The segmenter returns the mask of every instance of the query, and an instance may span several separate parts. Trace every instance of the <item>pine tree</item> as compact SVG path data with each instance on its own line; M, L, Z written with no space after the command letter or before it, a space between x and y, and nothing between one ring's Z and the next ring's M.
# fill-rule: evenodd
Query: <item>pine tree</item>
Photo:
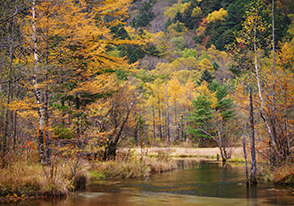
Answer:
M213 75L206 69L205 69L201 76L199 80L197 81L198 85L201 85L202 82L205 81L210 84L215 79L214 75Z

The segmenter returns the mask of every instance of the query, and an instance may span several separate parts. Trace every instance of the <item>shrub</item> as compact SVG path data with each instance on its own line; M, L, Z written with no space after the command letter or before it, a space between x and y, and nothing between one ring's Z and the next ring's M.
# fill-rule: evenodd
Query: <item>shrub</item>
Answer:
M272 180L275 184L294 184L294 166L288 165L286 164L282 166L277 168L273 171L271 176Z

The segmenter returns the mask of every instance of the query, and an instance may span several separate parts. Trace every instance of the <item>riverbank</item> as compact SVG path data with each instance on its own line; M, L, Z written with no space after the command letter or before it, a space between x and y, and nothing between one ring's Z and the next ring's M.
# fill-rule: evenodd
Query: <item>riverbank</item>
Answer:
M177 168L176 162L167 154L163 153L155 158L150 158L144 153L139 153L129 150L125 152L119 151L115 161L107 161L103 162L98 160L90 160L74 157L68 158L52 156L50 165L46 166L39 164L37 152L27 153L26 155L10 154L1 160L6 163L4 168L0 169L0 201L25 199L33 197L61 196L65 196L75 190L84 188L90 179L117 178L125 178L146 177L151 175L151 173L159 173Z
M38 162L37 154L29 153L25 156L10 155L12 156L5 161L9 162L5 168L0 170L0 201L23 199L33 197L56 196L63 196L69 194L74 190L84 188L89 180L94 179L117 178L128 178L145 177L149 176L153 173L159 173L171 170L177 168L176 159L181 158L195 158L205 160L216 160L219 155L219 148L176 148L146 148L122 149L118 150L116 160L103 162L98 160L89 160L73 158L64 158L52 157L50 166L43 166ZM269 181L281 183L293 183L294 167L285 167L271 173L266 169L260 171L262 178L267 177ZM241 147L235 147L230 150L232 159L228 161L239 162L244 161L243 155L243 151Z

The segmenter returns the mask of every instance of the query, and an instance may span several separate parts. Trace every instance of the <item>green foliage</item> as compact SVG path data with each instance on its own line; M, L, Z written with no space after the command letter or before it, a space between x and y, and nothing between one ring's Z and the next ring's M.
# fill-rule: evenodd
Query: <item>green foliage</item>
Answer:
M189 116L186 117L189 122L192 124L188 126L186 132L189 134L193 135L194 138L206 138L210 137L201 130L208 131L210 130L210 127L209 122L213 119L213 115L212 106L211 108L212 102L203 94L201 94L196 97L196 99L192 101L192 104L193 112L189 112Z
M210 84L215 79L214 75L210 73L207 69L205 69L202 74L199 80L197 81L198 85L201 85L202 82L205 81Z
M177 21L175 29L175 31L180 33L183 32L182 28L180 24L180 21Z
M228 15L224 24L226 28L227 29L231 29L232 31L236 31L241 30L242 26L241 24L243 19L243 17L245 14L246 5L249 3L250 3L251 0L239 0L235 2L231 2L227 8Z
M53 127L54 138L63 139L70 139L72 138L74 134L72 130L69 128L65 128L64 125L60 124L55 124Z
M181 12L177 12L176 15L173 20L174 23L179 22L184 23L184 20L182 15Z
M167 29L173 22L169 17L167 21L165 24L165 29Z
M218 139L219 132L222 133L224 132L226 123L235 116L235 112L233 108L233 100L230 98L228 98L228 90L225 85L220 84L214 80L209 86L209 91L210 95L200 92L196 99L192 101L192 107L193 111L188 113L190 114L185 118L192 124L187 127L187 133L192 135L196 138L209 138L213 137L214 139ZM217 98L217 102L216 106L213 106L215 100L212 99L215 97ZM217 125L223 125L221 131ZM202 83L199 87L203 87Z
M182 57L185 58L192 57L196 59L197 61L198 57L198 54L196 50L192 49L185 49L183 52L183 53Z
M112 37L116 38L123 39L121 40L130 39L130 37L128 33L122 25L117 25L119 26L114 26L110 28L111 32L115 35Z
M207 15L210 13L212 13L212 12L220 9L221 7L220 2L221 4L221 0L214 0L206 1L204 0L200 2L200 6L202 11Z
M171 43L173 43L176 47L177 49L181 51L185 49L186 47L187 49L187 45L185 43L184 38L180 36L181 37L175 37L171 39Z
M232 109L233 107L233 99L229 98L228 97L228 90L226 86L227 85L222 85L218 83L218 82L214 80L209 86L209 89L213 92L217 92L216 95L216 96L218 100L217 104L216 111L219 111L221 113L223 121L227 121L229 120L236 115L234 110Z
M131 24L135 27L144 27L149 25L150 23L155 17L154 13L152 11L153 3L145 1L139 9L139 13L140 15L132 20Z
M211 65L213 65L213 68L216 72L219 68L219 65L215 62Z

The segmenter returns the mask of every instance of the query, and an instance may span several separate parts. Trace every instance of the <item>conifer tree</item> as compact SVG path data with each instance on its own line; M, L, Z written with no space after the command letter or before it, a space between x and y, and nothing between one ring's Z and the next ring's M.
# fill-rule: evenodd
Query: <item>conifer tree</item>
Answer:
M198 85L201 85L202 82L205 81L210 84L215 79L213 74L212 74L206 69L205 69L202 74L199 80L197 81Z

